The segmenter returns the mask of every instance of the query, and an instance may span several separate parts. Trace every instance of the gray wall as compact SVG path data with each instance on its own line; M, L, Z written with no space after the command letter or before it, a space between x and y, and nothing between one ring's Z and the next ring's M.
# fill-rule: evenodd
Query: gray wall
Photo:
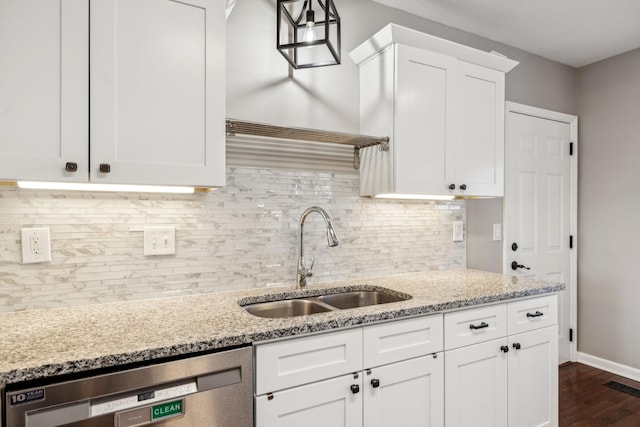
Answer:
M287 63L276 50L275 0L239 0L228 21L227 62L227 116L260 122L353 132L359 132L359 118L358 69L347 54L390 21L399 24L487 51L496 50L522 63L506 76L506 91L508 100L572 114L576 114L575 69L542 58L538 56L393 9L368 0L339 0L337 5L342 21L342 65L290 72Z
M502 253L503 241L493 241L493 224L502 224L503 210L503 198L494 198L492 199L475 199L466 201L467 215L467 226L466 230L467 242L467 267L480 270L501 273L503 272L502 259Z
M640 211L640 191L636 188L640 175L640 50L636 50L581 68L578 73L578 103L580 146L579 169L579 247L578 272L579 288L578 297L579 351L640 369L640 339L638 314L640 305L640 288L637 275L640 235L640 228L637 223Z

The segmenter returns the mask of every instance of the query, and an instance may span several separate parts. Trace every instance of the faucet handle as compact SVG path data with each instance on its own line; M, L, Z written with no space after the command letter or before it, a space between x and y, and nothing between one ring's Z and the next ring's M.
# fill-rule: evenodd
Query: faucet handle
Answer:
M312 258L311 264L309 268L305 269L304 276L307 277L311 277L313 276L313 272L312 270L315 262L315 258Z

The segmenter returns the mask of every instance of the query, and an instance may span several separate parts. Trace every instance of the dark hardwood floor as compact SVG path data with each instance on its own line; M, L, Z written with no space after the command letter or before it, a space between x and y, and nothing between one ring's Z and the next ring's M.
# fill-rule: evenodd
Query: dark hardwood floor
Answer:
M604 426L627 427L640 427L640 398L608 387L603 384L613 380L640 390L640 383L578 363L570 363L559 368L559 426L564 427L572 426L579 427L595 427Z

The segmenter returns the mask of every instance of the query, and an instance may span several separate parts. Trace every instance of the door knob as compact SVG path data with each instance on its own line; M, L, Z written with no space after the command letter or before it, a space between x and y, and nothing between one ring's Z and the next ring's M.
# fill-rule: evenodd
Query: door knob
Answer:
M521 264L518 264L517 261L513 261L511 264L511 267L514 271L520 268L523 269L530 270L530 268L525 266Z

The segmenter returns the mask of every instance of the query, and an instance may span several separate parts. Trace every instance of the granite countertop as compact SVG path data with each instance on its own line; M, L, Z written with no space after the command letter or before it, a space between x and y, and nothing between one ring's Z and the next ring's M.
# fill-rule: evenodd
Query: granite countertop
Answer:
M472 270L461 269L413 273L311 285L306 291L283 288L257 289L77 307L0 314L2 333L0 340L0 385L73 373L263 341L373 322L482 304L564 290L565 285ZM267 319L250 315L237 304L240 300L243 304L324 293L329 289L341 291L354 287L382 287L414 296L410 300L399 302L284 319Z

